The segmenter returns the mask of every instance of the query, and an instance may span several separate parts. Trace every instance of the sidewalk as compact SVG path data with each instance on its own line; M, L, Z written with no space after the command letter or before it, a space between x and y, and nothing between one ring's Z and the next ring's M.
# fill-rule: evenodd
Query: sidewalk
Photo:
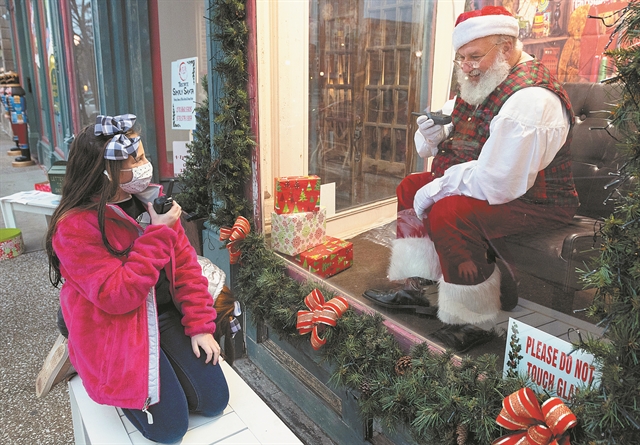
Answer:
M16 212L16 223L22 234L25 245L25 253L11 260L0 261L0 275L2 284L0 288L0 355L3 359L0 365L0 426L0 444L72 444L74 440L68 391L66 385L57 385L43 400L35 397L35 379L44 359L58 334L54 318L58 307L58 291L49 283L47 258L43 249L47 224L44 215ZM248 359L238 359L234 364L235 370L292 430L305 443L311 445L332 445L331 441L325 433L298 409L291 399L286 396ZM0 198L20 191L33 190L35 183L48 181L44 168L38 166L19 168L12 167L13 156L8 156L7 151L15 146L12 139L0 129ZM0 214L0 228L5 226Z
M55 323L55 316L58 306L58 291L48 282L48 263L43 250L43 241L47 226L45 216L16 212L16 224L21 229L25 246L25 253L13 259L0 262L0 275L2 282L0 289L0 355L3 359L0 368L1 381L0 388L0 425L0 442L6 444L73 444L72 418L66 386L58 384L44 400L35 397L35 379L45 357L58 334ZM47 181L45 170L38 166L15 168L11 164L15 157L7 155L7 151L15 146L11 138L0 129L0 196L6 196L19 191L34 190L34 183ZM0 226L5 227L3 220Z

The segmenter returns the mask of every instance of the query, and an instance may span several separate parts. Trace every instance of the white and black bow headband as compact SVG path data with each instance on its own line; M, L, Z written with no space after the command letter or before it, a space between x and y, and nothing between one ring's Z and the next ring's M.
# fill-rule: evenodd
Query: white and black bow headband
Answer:
M114 135L107 146L104 154L104 158L110 160L126 160L128 156L136 153L139 145L140 137L130 138L125 134L133 127L136 121L136 116L132 114L126 114L111 117L113 116L97 115L94 131L95 136L109 136Z

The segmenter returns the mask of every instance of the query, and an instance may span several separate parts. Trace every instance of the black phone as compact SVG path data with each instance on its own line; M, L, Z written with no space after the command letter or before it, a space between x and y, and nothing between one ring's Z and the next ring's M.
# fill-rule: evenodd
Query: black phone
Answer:
M157 214L163 214L169 211L173 204L172 193L174 182L171 178L167 189L167 193L163 196L156 198L153 203L153 207Z
M452 120L450 115L442 114L444 113L436 111L434 112L427 111L423 112L412 112L412 115L418 116L425 115L429 118L433 120L436 125L445 125L451 123Z

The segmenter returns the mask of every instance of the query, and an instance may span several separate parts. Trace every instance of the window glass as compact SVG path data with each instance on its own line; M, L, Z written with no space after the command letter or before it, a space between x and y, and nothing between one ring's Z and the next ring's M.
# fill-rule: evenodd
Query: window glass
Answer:
M543 193L537 195L541 182L551 177L567 182L571 173L580 204L573 218L572 211L562 214L556 225L524 225L504 234L491 231L473 247L480 247L480 255L473 260L486 268L485 279L493 274L498 263L501 275L517 280L520 299L588 321L585 309L593 300L593 290L583 290L578 269L584 270L598 252L597 220L607 217L613 210L613 198L625 192L615 190L615 181L624 160L607 118L621 93L615 85L604 85L600 81L616 76L614 66L604 53L621 45L614 32L628 3L608 0L471 0L463 3L473 11L488 5L504 6L517 18L523 50L545 65L563 86L576 117L569 146L557 147L559 153L544 174L532 179L524 199L551 207L576 208L575 194L570 204L561 202L569 187L555 194L553 181L547 182ZM430 65L437 43L430 39L436 20L425 9L429 2L394 0L310 0L309 173L319 175L324 183L336 183L336 208L338 212L395 196L396 187L402 179L415 170L416 150L413 137L417 127L411 112L425 108L424 99L429 97ZM359 298L364 289L377 287L389 289L396 284L388 281L389 248L400 232L400 219L354 238L362 257L355 259L353 270L330 278L331 283ZM461 157L454 164L473 160L466 155L481 146L476 134L489 129L489 110L480 110L476 127L457 122L457 139L447 147ZM404 322L417 333L427 335L424 316L377 308L390 317ZM431 282L421 286L433 304L438 302L438 287ZM541 216L543 224L552 220L545 207L538 216L527 212L525 220ZM479 217L480 225L502 227L503 221ZM384 248L373 252L362 240L382 244ZM443 272L449 275L461 274L457 262L454 269ZM500 184L494 189L513 190L512 184ZM540 311L552 322L556 312ZM423 230L424 220L410 229ZM455 240L453 250L468 240ZM457 83L453 80L451 97L456 94ZM455 190L455 197L471 192ZM361 297L360 302L374 305L371 301ZM465 135L475 135L471 140L463 139ZM516 285L503 280L501 285ZM479 110L470 107L470 115Z
M410 112L419 109L421 71L426 58L422 54L423 32L434 20L433 13L427 16L426 3L408 0L311 0L310 37L310 59L309 174L319 175L324 183L336 183L336 212L395 196L395 188L403 177L412 171L414 161L412 137L414 129L409 129L415 120L410 118Z
M49 0L44 0L43 5L45 13L45 24L44 28L45 36L47 77L50 88L53 112L54 140L55 145L60 146L63 138L63 129L59 79L59 61L57 55L59 50L56 46L56 42L53 32L53 22L51 8L51 4Z
M166 151L166 158L159 159L162 171L171 172L170 177L178 173L175 169L177 164L173 164L176 153L183 157L186 152L185 145L191 140L191 131L187 129L173 129L172 124L172 62L187 58L197 57L196 90L198 105L202 100L205 94L201 82L201 77L207 73L207 23L205 6L206 2L202 0L168 0L158 2L158 14L159 44L162 74ZM212 88L216 86L214 77L211 81Z
M72 44L73 58L73 66L76 91L75 98L78 104L81 128L87 125L95 123L95 118L100 111L99 97L97 93L97 83L96 62L94 48L94 33L91 4L91 0L69 0L68 4L71 18L73 37Z
M29 1L27 7L29 21L31 48L33 61L34 65L33 70L35 78L36 94L37 105L39 109L40 116L43 127L43 139L49 142L48 138L51 133L51 122L48 115L48 97L43 92L43 84L41 83L45 76L43 69L44 62L42 60L44 56L42 51L41 44L42 39L40 34L39 15L38 3Z

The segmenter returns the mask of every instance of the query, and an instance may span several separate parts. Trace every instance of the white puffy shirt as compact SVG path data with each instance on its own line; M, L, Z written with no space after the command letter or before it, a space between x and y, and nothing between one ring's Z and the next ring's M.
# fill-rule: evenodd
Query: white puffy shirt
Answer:
M492 205L507 203L524 195L528 189L532 187L538 173L549 165L565 142L570 128L570 120L568 112L557 95L544 87L527 87L513 93L490 123L490 135L485 143L477 160L454 165L447 169L442 177L435 179L420 190L416 196L416 206L425 209L444 197L454 195L463 195L487 201ZM417 153L423 157L434 155L432 147L428 147L419 131L415 135ZM451 108L451 100L443 108L444 113ZM451 131L448 127L447 135Z

